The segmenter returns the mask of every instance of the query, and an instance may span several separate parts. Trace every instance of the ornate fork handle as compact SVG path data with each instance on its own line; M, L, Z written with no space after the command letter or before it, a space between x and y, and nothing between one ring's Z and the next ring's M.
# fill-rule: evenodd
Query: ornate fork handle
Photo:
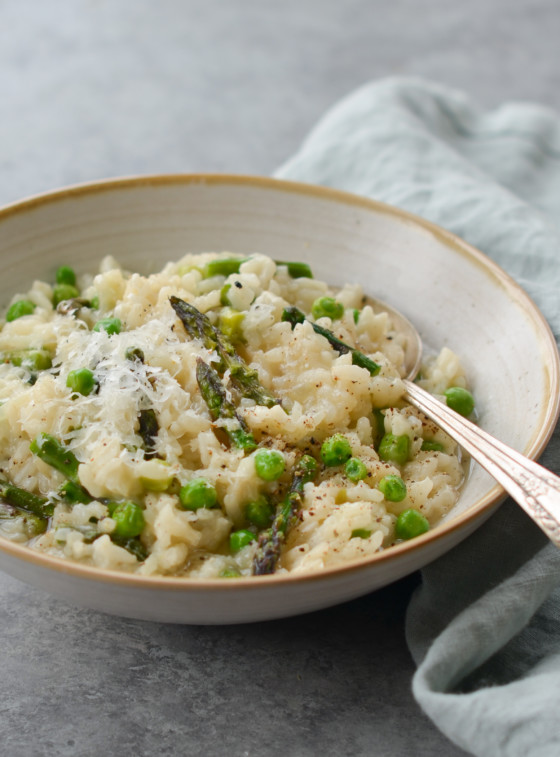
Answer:
M518 503L556 545L560 547L560 478L540 465L507 446L449 408L420 387L407 380L405 382L406 391L405 399L421 410L444 430L468 452Z

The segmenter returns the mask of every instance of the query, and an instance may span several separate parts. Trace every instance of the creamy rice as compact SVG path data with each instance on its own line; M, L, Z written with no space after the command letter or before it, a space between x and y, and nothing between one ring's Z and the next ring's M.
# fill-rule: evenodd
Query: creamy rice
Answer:
M104 259L98 275L82 277L77 284L82 303L53 305L53 284L35 281L30 290L13 298L33 302L34 312L4 323L0 335L0 445L1 479L47 500L48 516L39 535L24 510L8 507L0 521L0 535L47 554L104 568L148 575L173 575L209 578L232 575L251 575L261 528L247 520L247 503L266 502L272 511L286 500L299 458L305 453L319 461L316 477L305 484L298 513L284 539L276 572L307 572L372 555L398 542L396 523L400 513L414 508L433 526L457 501L464 473L457 444L403 399L404 336L395 331L386 313L375 313L365 301L360 285L347 284L334 294L323 281L290 275L289 268L257 253L249 256L230 275L205 275L209 261L232 258L226 254L203 253L166 265L161 272L148 276L123 271L114 259ZM197 380L197 359L216 369L220 357L200 339L190 337L169 300L176 296L206 315L214 325L233 324L235 349L278 403L268 407L231 391L229 369L219 376L240 419L257 444L256 450L237 448L225 434L236 420L212 417ZM72 502L60 491L69 477L29 448L45 433L59 441L79 463L75 482L88 496ZM466 386L459 359L446 348L422 372L422 385L438 395L451 386ZM367 471L359 481L350 481L343 465L323 465L320 446L335 434L342 434ZM116 538L115 504L127 501L140 509L143 527L131 544ZM199 477L209 483L216 493L216 505L186 510L180 490ZM381 366L376 376L353 362L351 351L343 355L313 329L313 320ZM409 458L403 464L379 459L379 438L388 433L410 438ZM283 456L285 471L275 480L264 480L256 471L255 458L261 449L275 449ZM311 317L313 302L328 295L343 305L342 318ZM378 486L388 474L401 478L407 493L400 501L388 500ZM71 373L86 368L94 376L94 388L86 395L72 388ZM29 366L20 356L36 349L50 356L51 367ZM288 305L304 311L308 319L294 328L281 317ZM145 411L158 424L149 444L138 420ZM230 548L231 533L251 531L255 538L239 548ZM95 323L109 316L120 320L119 333L94 328ZM421 449L425 440L437 443L438 449Z

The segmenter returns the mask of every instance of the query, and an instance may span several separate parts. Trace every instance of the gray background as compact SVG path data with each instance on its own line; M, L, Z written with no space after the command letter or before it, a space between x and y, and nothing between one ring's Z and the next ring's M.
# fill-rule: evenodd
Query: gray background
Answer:
M74 182L127 174L202 171L268 174L292 154L326 108L356 87L372 79L393 75L424 76L468 91L481 105L491 107L509 99L527 99L560 108L559 40L560 6L556 0L424 0L344 0L213 0L72 0L0 0L0 204ZM283 621L225 628L171 626L121 619L71 607L11 578L0 576L1 753L7 757L117 755L224 755L255 757L274 755L356 755L454 757L465 754L447 741L416 706L409 689L414 667L404 641L404 615L408 598L421 578L417 574L370 596L330 610Z

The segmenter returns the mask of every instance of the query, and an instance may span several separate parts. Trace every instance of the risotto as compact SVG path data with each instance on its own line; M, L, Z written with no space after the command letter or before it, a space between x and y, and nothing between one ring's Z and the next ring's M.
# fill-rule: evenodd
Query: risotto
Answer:
M98 273L77 278L71 268L62 265L51 283L38 281L11 301L0 334L0 536L46 554L103 568L141 574L210 578L313 571L369 556L428 530L456 503L464 474L459 448L449 437L403 399L405 337L396 331L387 314L374 312L357 283L334 290L314 277L306 264L277 262L259 253L243 257L206 253L187 256L148 276L124 271L113 258L104 259ZM473 409L458 357L445 349L422 369L422 385L437 395L447 393L466 415Z

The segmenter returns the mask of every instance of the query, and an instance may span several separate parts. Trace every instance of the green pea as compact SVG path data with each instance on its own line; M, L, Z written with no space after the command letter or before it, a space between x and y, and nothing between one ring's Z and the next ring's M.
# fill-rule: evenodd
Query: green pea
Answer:
M473 412L475 403L472 394L464 388L455 386L456 387L451 387L444 392L447 405L456 412L465 417L469 416Z
M115 334L119 334L122 328L122 324L119 318L113 317L108 317L98 320L93 327L93 331L98 332L105 331L109 336Z
M53 295L52 297L53 305L56 306L61 302L66 300L70 300L79 297L80 292L75 286L68 284L59 284L53 288Z
M261 497L258 499L250 502L245 505L245 516L248 522L259 528L266 528L270 523L274 514L274 507L266 498Z
M352 457L346 462L345 469L345 473L347 477L351 482L355 483L363 479L367 476L367 467L359 458Z
M423 451L444 451L444 446L440 443L436 441L430 440L425 440L422 442L421 449Z
M57 269L55 277L56 284L65 285L76 286L76 275L74 271L71 267L66 265L62 265Z
M408 509L399 514L396 524L396 534L399 539L407 540L418 536L428 531L430 527L428 521L418 510L412 509Z
M403 465L409 459L410 451L410 438L406 435L395 435L391 433L387 433L382 437L379 447L378 453L381 460L388 462L392 462Z
M114 508L109 508L111 518L115 521L116 525L111 535L121 539L129 539L140 535L145 525L145 519L141 507L134 502L130 501L118 502Z
M331 297L322 297L315 300L311 309L311 313L316 320L322 317L328 317L332 320L340 319L344 314L344 306Z
M13 321L23 316L32 314L37 306L29 300L18 300L10 306L6 314L6 321L9 322Z
M256 537L253 532L247 529L241 529L231 533L229 542L230 544L230 549L232 553L236 553L256 539Z
M351 458L352 454L351 446L348 440L342 434L338 433L328 438L323 442L320 453L323 462L326 466L331 467L341 465L345 463Z
M393 502L400 502L407 496L407 488L402 478L393 474L391 474L384 477L379 481L378 488L383 494L386 500Z
M200 477L193 479L181 487L179 494L180 503L183 509L190 510L197 510L201 508L211 509L217 505L218 499L215 487L205 478Z
M285 469L285 460L284 456L280 451L273 449L259 449L254 456L255 471L260 478L266 481L273 481L278 479L283 473Z
M94 390L96 383L93 372L86 368L81 368L69 372L66 382L66 386L74 392L87 396Z
M354 529L351 533L351 538L359 538L366 539L370 537L371 535L371 530L365 529Z
M353 309L353 316L354 324L356 324L357 326L360 317L361 311L357 309Z

